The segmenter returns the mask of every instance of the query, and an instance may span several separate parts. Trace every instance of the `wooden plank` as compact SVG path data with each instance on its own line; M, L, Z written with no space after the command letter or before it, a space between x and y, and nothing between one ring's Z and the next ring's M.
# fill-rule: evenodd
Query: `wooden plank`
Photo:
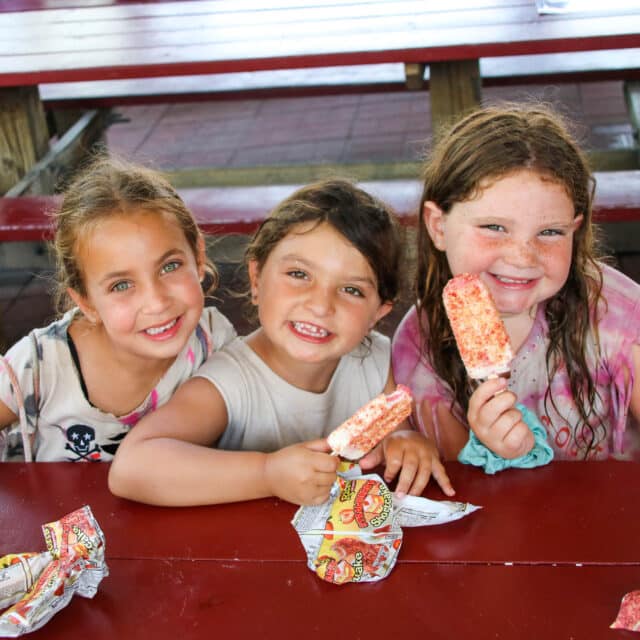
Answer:
M76 106L75 108L61 109L62 110L52 109L49 110L50 123L50 127L55 135L60 138L73 126L83 117L85 110Z
M26 173L48 150L48 132L43 108L39 96L37 87L0 88L0 165L3 169L0 173L0 193L4 193Z
M494 56L635 47L640 46L640 9L636 14L566 17L538 18L532 2L526 15L511 23L508 16L524 12L523 6L501 10L499 22L494 24L477 24L463 21L466 12L448 12L449 25L439 23L426 13L395 17L390 28L388 17L369 18L363 22L370 26L365 29L358 19L344 17L346 3L337 3L320 29L316 25L303 37L290 37L299 26L299 22L277 22L254 42L246 37L247 29L233 29L229 40L220 40L220 33L213 26L200 32L186 29L176 34L153 28L154 20L147 22L150 27L142 38L125 32L114 35L110 46L84 34L92 19L81 9L74 10L75 22L67 22L68 30L56 38L46 39L47 52L41 55L16 55L13 50L0 58L1 69L0 82L5 85L67 80L74 81L111 78L154 77L158 76L392 62L417 63ZM0 29L7 33L16 32L16 25L6 20L11 14L0 14ZM139 9L152 5L134 5Z
M634 17L613 16L603 20L600 29L578 22L566 24L567 34L558 33L555 24L538 22L524 6L510 12L489 9L466 12L463 18L454 12L426 13L386 16L338 15L307 13L294 20L287 16L269 23L261 13L250 14L235 23L225 26L217 14L190 16L180 14L160 18L133 20L96 20L90 16L57 22L47 25L16 29L16 25L0 16L0 54L12 56L66 53L81 51L110 51L124 48L132 50L203 44L216 46L245 43L248 58L258 57L262 44L284 39L292 54L322 53L321 42L326 39L332 42L331 51L351 51L347 41L340 47L340 38L356 39L359 47L371 36L391 36L390 43L370 41L366 49L381 50L405 46L411 48L448 45L454 47L463 43L483 45L492 42L503 42L508 45L513 37L518 40L527 39L526 31L531 30L530 38L557 39L631 34L626 22L637 23ZM466 36L460 40L454 36Z
M425 88L425 73L426 65L422 63L407 63L404 65L405 69L405 84L407 89L412 90L420 90Z
M589 151L588 155L592 166L600 171L616 173L620 171L634 170L640 168L640 150L636 147L631 147L627 148L617 148L600 150L596 149Z
M109 6L135 4L140 4L148 2L161 2L165 0L0 0L0 12L14 12L37 11L65 9L92 6L92 7L103 6ZM170 0L175 2L181 0Z
M143 17L133 20L119 12L112 18L103 19L87 16L80 32L77 20L71 13L69 20L61 20L54 15L49 24L25 25L23 29L9 28L0 18L0 55L12 52L16 55L85 50L89 43L92 48L103 50L125 47L130 48L150 47L214 42L218 44L244 41L257 49L260 42L295 34L295 40L317 35L326 31L333 36L340 35L348 37L370 33L399 32L433 31L454 26L456 18L461 19L458 13L447 10L425 11L423 3L389 3L378 5L345 5L339 8L340 20L325 9L310 6L299 10L222 13L215 11L186 14L182 11L167 16ZM530 8L523 6L506 13L501 8L467 9L464 14L464 24L471 28L491 25L497 29L514 22L528 22L531 16ZM68 39L69 30L76 33L74 38Z
M478 60L464 60L460 61L434 62L430 64L430 75L431 123L434 139L438 138L442 130L464 115L480 106L481 92L480 73Z
M94 148L97 143L101 140L108 116L108 112L95 110L86 113L55 143L44 157L32 166L28 172L14 185L7 192L6 196L13 197L51 193L65 178Z
M624 85L624 93L630 120L632 125L634 138L637 146L640 145L640 81L627 81Z
M326 0L314 0L312 4L305 0L273 0L267 4L260 0L163 0L156 2L149 0L145 7L144 2L106 3L77 1L64 8L44 7L15 13L11 19L17 27L54 25L61 22L73 22L79 11L92 20L112 21L158 19L170 16L188 16L197 17L214 14L227 24L253 24L256 20L272 22L297 19L303 16L325 19L332 14L340 12L340 16L395 15L427 13L436 14L444 10L439 3L425 3L421 0ZM452 0L447 3L446 11L459 13L482 9L499 9L506 13L518 7L530 5L530 0Z
M213 234L236 233L250 233L254 231L270 210L297 188L300 184L288 184L253 186L246 185L232 187L178 188L180 194L205 232ZM640 171L596 172L596 199L594 207L594 221L611 225L640 222L640 175ZM39 241L51 234L51 222L45 213L57 206L60 200L58 196L0 198L0 241ZM421 192L421 182L415 180L368 180L360 183L362 187L389 203L398 214L404 224L412 226L417 224L417 213Z
M404 65L399 62L374 65L356 65L320 68L213 74L156 78L51 83L40 85L40 96L49 108L73 108L168 102L182 102L212 99L221 100L338 95L353 93L372 93L402 91L407 88L405 67L415 68L418 78L423 68L422 90L429 89L429 68L422 64ZM505 57L480 59L480 71L483 87L525 84L640 79L640 49L631 49Z
M629 49L589 51L503 56L491 58L481 58L480 66L483 83L489 86L497 86L551 82L577 82L633 78L637 77L640 70L640 48Z

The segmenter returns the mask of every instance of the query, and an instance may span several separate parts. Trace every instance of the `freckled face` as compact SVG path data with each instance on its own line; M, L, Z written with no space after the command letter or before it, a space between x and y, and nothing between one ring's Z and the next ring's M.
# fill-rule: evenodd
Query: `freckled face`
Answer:
M488 185L476 199L454 204L449 214L445 214L432 203L425 203L424 221L436 247L446 252L448 262L453 275L467 272L479 275L489 288L502 317L533 317L537 304L554 296L566 282L571 264L574 232L582 221L582 216L574 217L573 203L562 185L545 179L535 172L524 169Z

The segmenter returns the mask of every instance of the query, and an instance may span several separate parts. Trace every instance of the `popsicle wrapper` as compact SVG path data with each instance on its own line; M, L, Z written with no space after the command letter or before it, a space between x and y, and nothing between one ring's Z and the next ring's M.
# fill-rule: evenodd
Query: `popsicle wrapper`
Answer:
M325 581L336 584L378 581L387 576L395 565L402 542L404 527L442 524L462 518L481 507L466 503L447 501L437 501L410 496L397 500L379 475L363 474L357 464L342 463L337 481L333 485L328 501L321 505L300 507L291 522L298 533L307 555L307 566Z
M615 620L609 627L613 629L624 629L632 631L640 631L640 589L626 594L622 599L618 615Z
M59 520L42 526L47 552L11 554L0 558L0 609L9 608L0 615L0 637L14 637L39 629L56 613L67 605L75 593L85 597L94 597L101 579L109 574L105 559L105 541L104 536L88 505L84 506Z

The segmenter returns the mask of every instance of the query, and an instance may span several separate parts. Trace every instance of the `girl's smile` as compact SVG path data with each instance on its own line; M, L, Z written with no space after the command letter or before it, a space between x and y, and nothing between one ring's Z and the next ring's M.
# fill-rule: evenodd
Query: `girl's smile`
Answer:
M183 316L180 316L160 325L153 326L143 330L143 333L154 340L161 341L168 340L174 337L178 332L182 323Z
M179 353L198 323L204 304L204 300L200 283L204 254L196 257L176 220L169 215L141 210L124 215L115 216L101 221L79 242L79 254L86 290L85 296L70 292L83 312L104 334L113 352L121 359L171 359Z
M319 326L311 323L291 321L289 325L294 333L301 339L316 343L325 343L329 341L333 338L334 334Z
M520 170L488 184L474 199L455 203L449 213L445 213L431 201L424 204L424 222L436 247L445 253L453 276L465 272L478 274L488 287L503 318L516 348L519 340L514 340L514 332L520 336L530 327L538 304L554 296L565 284L571 264L574 232L583 218L575 215L572 202L563 186L544 177L532 170Z
M341 357L356 348L379 319L391 310L391 303L381 303L373 270L362 254L343 236L329 224L302 223L297 226L273 248L261 270L255 261L248 263L252 292L257 303L261 327L249 342L253 350L281 377L299 387L305 387L305 380L313 380L314 390L321 391L328 383Z

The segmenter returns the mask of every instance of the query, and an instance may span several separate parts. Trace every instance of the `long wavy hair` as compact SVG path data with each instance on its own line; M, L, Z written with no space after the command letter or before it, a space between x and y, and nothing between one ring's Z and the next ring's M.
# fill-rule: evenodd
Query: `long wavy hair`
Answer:
M52 245L56 261L55 304L60 313L72 307L73 303L66 290L70 288L85 296L86 290L78 254L79 243L87 232L93 229L98 222L113 216L132 214L141 211L152 212L158 215L167 214L175 218L196 258L198 257L198 245L202 234L192 214L171 184L157 171L114 156L100 155L94 158L74 177L65 190L60 208L52 213L55 229L55 235ZM218 284L218 274L213 264L207 259L203 265L207 276L205 293L212 291Z
M587 338L592 334L596 347L596 365L599 360L599 341L595 317L601 297L602 272L598 262L601 257L592 222L592 210L595 182L586 157L570 132L568 124L560 115L544 105L505 104L481 109L466 116L441 137L424 164L424 187L419 208L422 213L426 201L432 201L447 215L455 203L469 200L478 196L483 188L506 176L523 169L535 171L545 178L563 186L573 203L575 216L583 215L582 223L574 235L571 265L567 280L559 292L545 303L545 315L549 329L549 343L546 358L549 383L560 368L566 368L571 390L580 418L574 437L580 432L588 445L585 458L605 435L603 419L595 414L597 394L595 376L587 362ZM435 247L425 227L422 223L418 231L418 248L415 294L419 311L422 344L429 346L423 355L452 391L452 408L456 401L466 414L471 390L442 302L443 287L452 276L445 253ZM557 410L549 385L544 400Z

